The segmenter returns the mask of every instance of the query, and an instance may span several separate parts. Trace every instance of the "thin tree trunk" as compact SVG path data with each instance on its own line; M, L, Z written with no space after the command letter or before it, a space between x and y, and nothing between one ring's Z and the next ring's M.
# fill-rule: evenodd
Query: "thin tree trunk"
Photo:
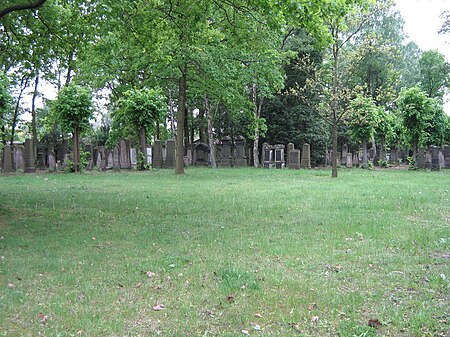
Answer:
M339 51L338 36L337 29L333 35L335 42L333 46L333 76L332 91L333 95L332 102L332 160L332 178L337 178L338 174L337 167L337 134L338 112L338 88L339 84L338 73L338 65Z
M205 142L205 124L204 120L205 114L205 109L201 108L200 110L199 108L199 136L200 142L206 143Z
M184 155L187 156L187 151L188 151L190 147L190 143L189 116L189 112L187 108L185 109L184 122Z
M156 122L156 139L160 139L160 123L158 119Z
M260 135L259 124L258 126L261 111L263 102L263 101L262 97L260 100L258 105L257 102L257 87L256 83L252 85L252 101L254 104L255 108L255 112L256 124L254 134L253 154L254 166L256 168L258 168L260 164L259 161L259 139Z
M140 170L144 170L144 166L147 164L146 145L146 131L145 127L141 127L139 131L140 147L139 149L142 157L142 163L141 167L139 167Z
M172 91L173 90L169 89L169 117L171 134L171 138L174 138L175 136L175 128L174 113L174 109L172 95Z
M79 144L79 140L80 132L79 127L75 127L74 129L73 140L73 154L74 172L80 172L80 157Z
M384 135L381 136L380 149L380 160L384 162L386 160L385 157L385 152L386 136Z
M337 170L337 122L334 117L333 119L332 128L332 155L331 159L332 173L332 178L337 178L338 173Z
M369 168L368 167L368 159L367 144L367 140L365 139L364 138L362 142L363 160L362 167L365 169Z
M183 145L184 137L184 128L186 104L187 78L187 65L184 65L181 71L181 76L179 80L179 97L177 125L176 150L176 174L180 175L185 174L184 167L184 162L183 158L184 154L184 143Z
M31 109L32 119L32 130L33 148L33 152L34 160L36 163L37 157L37 137L36 116L36 107L35 103L38 93L37 88L38 90L39 78L39 71L35 79L35 81L34 90L32 98L32 105Z
M69 56L67 64L67 73L65 85L68 86L66 85L70 84L72 77L72 72L74 52L74 48L72 48L69 54Z
M18 95L13 118L11 126L11 132L10 145L12 148L14 142L15 130L18 118L19 112L20 104L23 94L23 93L28 85L29 78L27 76L23 76L21 80L20 90L19 95Z
M210 150L210 155L211 167L214 169L218 168L217 167L215 148L213 130L213 118L212 118L210 102L208 97L205 93L204 99L205 111L207 118L208 140L208 142Z

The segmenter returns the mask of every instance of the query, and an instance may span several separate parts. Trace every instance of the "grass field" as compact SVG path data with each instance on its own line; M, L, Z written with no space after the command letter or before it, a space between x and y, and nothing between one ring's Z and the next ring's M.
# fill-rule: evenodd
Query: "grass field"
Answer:
M341 170L338 179L331 179L329 171L254 170L250 169L188 169L186 176L178 177L171 171L105 173L21 175L0 176L0 336L243 336L247 334L254 336L450 336L450 304L450 171L428 172Z

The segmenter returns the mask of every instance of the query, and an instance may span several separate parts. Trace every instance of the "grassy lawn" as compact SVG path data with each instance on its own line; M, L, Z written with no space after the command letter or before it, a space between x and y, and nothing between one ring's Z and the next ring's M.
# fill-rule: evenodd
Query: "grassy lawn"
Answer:
M450 171L428 172L342 170L338 179L331 179L329 171L254 170L250 169L188 169L185 177L176 177L172 171L106 173L23 175L0 176L0 336L245 336L449 336L450 304Z

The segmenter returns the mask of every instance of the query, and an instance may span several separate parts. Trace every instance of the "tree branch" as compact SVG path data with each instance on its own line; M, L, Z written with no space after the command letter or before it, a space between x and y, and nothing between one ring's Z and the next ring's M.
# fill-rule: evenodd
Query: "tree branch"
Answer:
M0 20L8 14L14 11L17 11L31 9L37 8L43 5L46 1L47 0L37 0L31 3L23 4L12 5L0 11Z

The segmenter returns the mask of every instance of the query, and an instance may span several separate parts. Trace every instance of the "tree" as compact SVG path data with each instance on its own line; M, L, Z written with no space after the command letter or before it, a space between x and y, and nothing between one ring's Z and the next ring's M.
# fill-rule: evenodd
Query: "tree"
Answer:
M363 159L362 168L368 168L367 143L374 136L375 128L378 118L378 109L371 97L367 97L359 94L350 102L350 118L349 129L351 136L353 139L362 143Z
M0 146L3 146L6 142L5 135L4 118L11 108L12 101L12 97L10 91L8 78L4 73L0 73Z
M62 128L68 132L72 132L73 140L73 161L74 165L73 170L75 172L80 172L80 152L79 147L80 137L80 133L88 127L90 118L92 118L93 114L92 94L88 88L73 84L69 84L61 89L58 94L56 101L53 102L52 108L61 124Z
M444 94L444 88L449 86L450 80L450 65L445 61L445 56L436 50L424 51L419 61L420 73L421 77L420 84L422 90L431 98L442 98Z
M126 135L127 131L139 138L139 144L140 144L138 156L139 160L139 169L143 170L147 162L146 149L147 139L147 135L150 129L154 129L155 124L159 124L162 118L165 117L166 107L166 99L159 90L143 88L144 89L133 89L126 91L121 99L117 103L119 109L113 112L112 116L113 120L113 128L116 132L120 129L123 136Z

